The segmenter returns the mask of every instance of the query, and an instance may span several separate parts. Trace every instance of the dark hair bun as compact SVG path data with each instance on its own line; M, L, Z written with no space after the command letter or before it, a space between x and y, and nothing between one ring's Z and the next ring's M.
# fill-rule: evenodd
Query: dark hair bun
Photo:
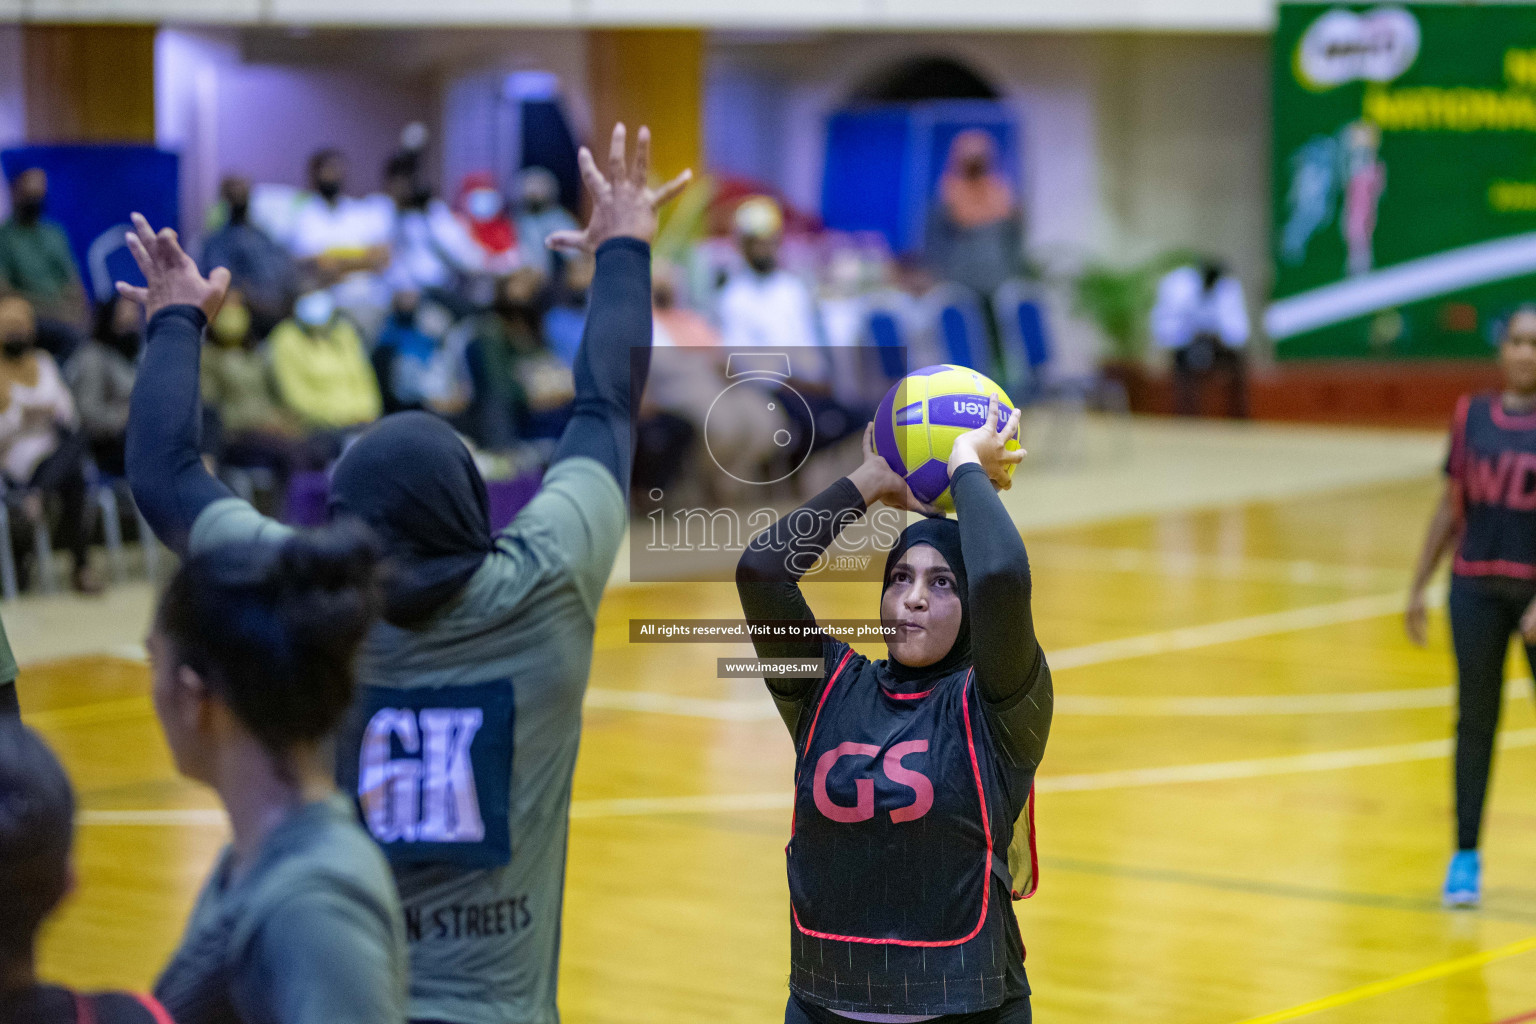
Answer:
M157 623L174 646L178 660L198 673L249 730L269 748L278 752L300 742L319 740L333 731L354 696L356 651L381 608L379 543L363 524L344 522L295 534L276 544L248 543L217 548L188 558L167 588Z
M272 571L284 585L300 590L366 590L374 586L383 550L372 533L357 520L339 522L329 527L295 534L281 545Z

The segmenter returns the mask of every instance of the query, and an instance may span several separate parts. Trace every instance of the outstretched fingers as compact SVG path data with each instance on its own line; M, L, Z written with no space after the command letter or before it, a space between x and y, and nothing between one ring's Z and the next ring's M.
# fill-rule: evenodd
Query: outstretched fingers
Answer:
M139 234L135 232L128 232L125 236L128 248L141 272L148 279L154 267L154 261Z
M656 189L652 194L652 208L659 208L672 200L684 190L692 179L691 169L686 169L670 181Z
M650 170L651 148L651 137L649 127L642 125L637 134L636 150L630 174L630 181L635 189L642 192L646 189Z
M610 190L609 182L598 168L591 151L583 145L578 152L578 166L585 186L595 199L601 200L609 194Z
M149 298L147 288L130 285L119 280L116 284L116 290L121 296L142 306L147 306Z
M163 267L169 268L183 265L191 262L190 258L180 246L177 232L169 227L165 227L157 234L156 239L158 249L157 258Z
M133 230L128 235L128 241L131 249L135 239L146 254L152 253L157 247L156 236L147 219L141 213L134 212L129 216Z
M587 242L586 232L573 230L562 230L550 234L545 241L546 247L550 249L585 249Z
M615 124L611 138L610 145L608 167L608 178L610 182L621 182L628 177L626 162L627 135L625 125L620 122Z
M226 293L231 283L231 273L228 268L220 266L213 269L207 277L212 295L216 297L217 304L221 304Z

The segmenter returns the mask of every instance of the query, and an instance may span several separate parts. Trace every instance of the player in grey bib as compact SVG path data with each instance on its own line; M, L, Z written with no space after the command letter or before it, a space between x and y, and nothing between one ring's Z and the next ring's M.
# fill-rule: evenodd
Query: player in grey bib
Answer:
M395 567L386 584L384 619L364 642L360 665L362 690L338 741L338 782L355 796L362 819L391 862L400 891L411 952L410 1017L453 1024L546 1024L556 1021L556 976L571 783L592 649L596 609L624 532L632 446L629 417L633 349L642 384L651 341L649 250L658 207L684 187L686 175L657 190L646 187L649 139L643 128L636 157L627 165L622 125L614 133L607 180L584 149L580 163L595 204L588 228L550 241L597 254L585 336L576 360L574 411L538 493L505 530L490 533L485 486L466 448L443 422L423 412L387 416L355 442L332 472L331 515L360 518L378 534ZM174 548L195 551L236 539L279 538L288 528L263 517L203 471L196 457L198 344L209 308L191 286L156 305L151 279L149 346L135 391L128 441L129 476L142 509L159 536Z

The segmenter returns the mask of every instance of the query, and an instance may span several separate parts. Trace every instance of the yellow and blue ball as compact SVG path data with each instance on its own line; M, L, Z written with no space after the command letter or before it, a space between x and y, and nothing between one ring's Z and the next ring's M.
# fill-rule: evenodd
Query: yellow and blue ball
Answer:
M947 465L956 438L985 424L990 396L996 395L999 403L998 431L1002 430L1012 412L1012 403L1000 386L979 372L959 365L937 364L909 373L893 386L882 401L874 417L876 450L908 484L916 498L954 512ZM1019 448L1018 438L1010 438L1005 446L1010 452Z

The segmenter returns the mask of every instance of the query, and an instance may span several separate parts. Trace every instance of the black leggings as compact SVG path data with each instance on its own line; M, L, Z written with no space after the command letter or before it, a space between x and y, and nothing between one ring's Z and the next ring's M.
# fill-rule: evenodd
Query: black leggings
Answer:
M1248 397L1245 356L1241 350L1230 348L1208 336L1202 336L1175 352L1174 369L1175 412L1182 416L1195 416L1201 413L1202 395L1208 380L1219 375L1225 375L1227 383L1227 417L1246 418L1248 414Z
M1453 576L1448 602L1459 682L1455 758L1455 785L1458 849L1477 849L1491 767L1495 735L1503 703L1504 670L1511 633L1518 633L1520 618L1536 594L1536 585L1502 579L1484 580ZM1525 645L1527 660L1536 672L1536 647Z
M954 1014L934 1018L929 1024L1031 1024L1032 1016L1030 997L1026 995L1010 1001L997 1008L970 1014ZM851 1020L834 1012L811 1004L791 994L786 1007L785 1024L852 1024Z
M60 500L60 518L57 533L58 542L72 554L76 570L86 566L91 525L88 519L86 475L87 446L78 434L61 435L59 447L38 465L27 485L48 494L57 495Z

